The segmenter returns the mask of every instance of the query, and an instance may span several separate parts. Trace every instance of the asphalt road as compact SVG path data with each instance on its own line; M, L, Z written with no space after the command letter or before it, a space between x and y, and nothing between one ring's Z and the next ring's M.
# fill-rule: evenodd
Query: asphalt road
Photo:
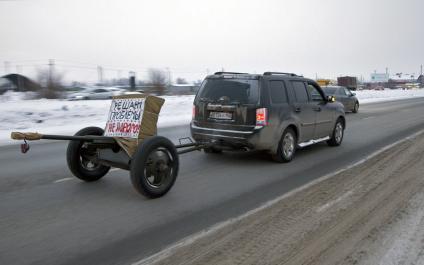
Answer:
M271 162L268 156L260 153L238 154L231 153L206 155L200 151L182 155L179 177L174 187L165 197L154 200L145 199L132 189L127 171L115 170L96 183L84 183L72 177L66 165L65 156L66 142L48 142L33 144L29 153L21 155L18 146L0 147L0 264L128 264L146 257L183 238L217 223L239 215L312 180L357 161L380 148L424 128L424 98L363 105L359 114L347 114L347 128L342 146L334 148L328 147L325 143L311 146L297 152L295 160L288 164L278 164ZM189 135L188 126L163 129L158 133L174 140Z

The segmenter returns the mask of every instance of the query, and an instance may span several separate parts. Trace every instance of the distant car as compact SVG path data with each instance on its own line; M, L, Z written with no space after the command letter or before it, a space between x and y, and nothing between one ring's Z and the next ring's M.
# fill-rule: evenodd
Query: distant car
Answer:
M67 100L84 100L103 99L110 99L114 96L120 95L123 94L123 91L119 89L115 88L95 88L91 89L86 89L82 91L70 94L67 98L69 99Z
M359 101L355 93L351 92L348 88L341 86L323 86L322 88L324 92L327 96L333 96L337 99L335 100L340 102L344 105L345 111L352 111L353 113L357 113L359 109Z

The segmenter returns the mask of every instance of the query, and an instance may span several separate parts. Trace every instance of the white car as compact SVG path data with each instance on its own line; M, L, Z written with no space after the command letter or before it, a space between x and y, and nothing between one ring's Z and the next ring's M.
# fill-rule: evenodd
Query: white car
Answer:
M70 94L67 98L69 100L83 100L102 99L111 99L113 95L114 96L120 95L123 94L123 91L117 88L95 88L91 89L88 89L78 92Z

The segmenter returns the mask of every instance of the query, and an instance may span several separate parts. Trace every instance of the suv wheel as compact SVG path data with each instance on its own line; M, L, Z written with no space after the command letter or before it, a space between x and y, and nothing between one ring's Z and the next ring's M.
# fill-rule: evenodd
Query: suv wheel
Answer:
M331 138L327 142L328 145L331 146L339 146L342 142L344 134L344 126L343 121L339 118L336 122Z
M359 109L359 104L360 103L356 102L352 111L353 113L357 113Z
M284 132L279 143L278 150L277 148L277 153L272 156L273 160L280 163L285 163L290 162L293 158L296 151L296 147L297 139L295 132L291 128L287 128Z

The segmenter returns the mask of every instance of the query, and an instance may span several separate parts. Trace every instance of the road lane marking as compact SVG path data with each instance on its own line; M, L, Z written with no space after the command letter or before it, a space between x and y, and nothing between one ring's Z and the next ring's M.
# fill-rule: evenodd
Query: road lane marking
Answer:
M364 117L363 120L374 118L376 117L374 116L367 116L369 117Z
M345 171L353 168L380 154L396 145L410 140L424 133L424 129L381 148L362 159L338 170L318 178L308 183L289 192L267 202L258 207L247 212L237 217L231 218L225 221L220 222L212 226L201 231L188 236L177 242L166 247L161 251L134 263L131 265L145 265L160 261L170 256L179 249L209 235L225 227L235 223L260 211L270 207L284 199L294 195L299 192L333 177Z
M59 183L67 181L74 179L75 178L69 177L68 178L64 178L60 179L54 181L53 183ZM120 168L113 168L109 171L112 172L113 172L121 170Z
M69 177L67 178L65 178L59 179L55 181L54 182L54 183L58 183L68 181L73 179L75 178Z

